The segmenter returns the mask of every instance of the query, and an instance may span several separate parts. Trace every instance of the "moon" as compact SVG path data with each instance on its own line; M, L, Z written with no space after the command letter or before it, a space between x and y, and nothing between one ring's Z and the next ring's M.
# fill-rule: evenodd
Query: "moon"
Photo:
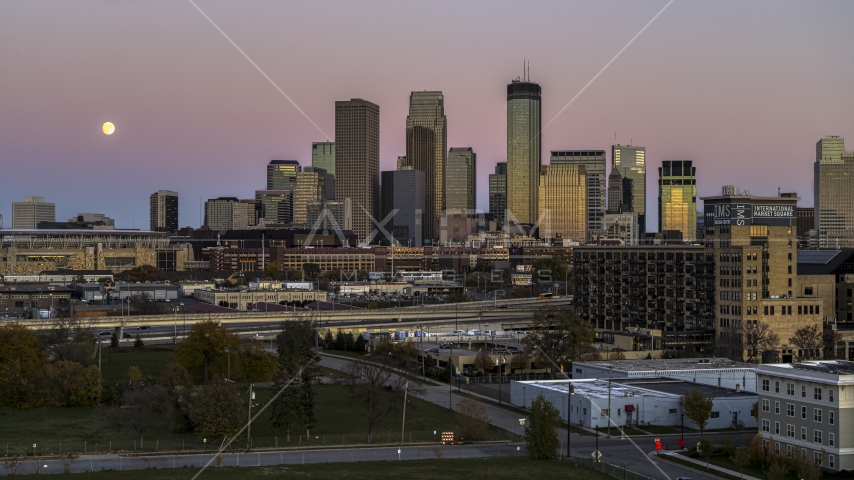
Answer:
M110 135L114 133L115 129L115 127L113 123L109 122L105 122L102 126L102 130L105 135Z

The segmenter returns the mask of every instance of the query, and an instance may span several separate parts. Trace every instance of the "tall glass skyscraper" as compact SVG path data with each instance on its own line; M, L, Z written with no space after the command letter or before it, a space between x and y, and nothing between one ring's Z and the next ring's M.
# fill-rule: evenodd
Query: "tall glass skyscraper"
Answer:
M552 151L550 161L552 165L570 165L585 166L587 187L587 239L591 239L604 233L604 217L607 206L606 201L606 178L605 151L599 150L568 150L564 151Z
M540 238L559 238L584 242L587 236L587 213L588 208L587 193L587 182L586 165L555 164L541 167L541 173L539 179L539 208L541 219L539 228Z
M446 173L445 210L464 210L466 214L472 215L476 207L476 155L471 147L465 148L451 148L448 154Z
M854 152L844 152L844 138L833 136L820 139L816 145L816 159L814 165L814 191L815 227L819 230L819 248L854 248Z
M659 232L666 230L677 230L681 232L683 241L688 242L696 242L696 169L690 160L680 160L676 161L663 161L659 171Z
M632 194L631 211L638 213L639 233L641 236L646 230L646 177L645 154L645 147L639 146L625 146L617 144L612 146L612 168L618 167L622 176L632 180ZM626 210L626 205L623 205L623 209Z
M439 221L444 208L445 170L447 151L447 130L443 94L439 91L425 91L421 92L411 92L409 114L406 120L406 162L416 170L425 172L425 206L423 232L424 238L438 241Z
M271 160L267 166L267 190L293 190L295 186L296 182L297 173L301 171L299 162L295 160Z
M328 174L335 175L335 142L314 142L312 145L312 166L316 168L323 168Z
M507 87L507 219L517 221L522 224L535 224L539 216L539 184L538 186L541 163L541 127L542 123L541 106L541 88L538 84L516 78Z
M505 219L505 212L507 205L507 162L500 162L496 164L495 173L489 175L489 211L495 219L502 221Z
M377 239L373 236L374 227L370 217L376 218L379 213L379 105L360 99L352 99L348 101L335 101L335 199L340 202L350 199L352 216L352 230L361 243L369 243Z

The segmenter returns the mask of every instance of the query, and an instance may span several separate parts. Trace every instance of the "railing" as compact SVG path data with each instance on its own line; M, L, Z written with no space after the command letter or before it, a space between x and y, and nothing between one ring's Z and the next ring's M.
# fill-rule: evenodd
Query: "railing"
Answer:
M597 462L591 458L584 458L572 457L571 461L577 465L587 469L593 470L604 474L612 478L622 480L657 480L650 477L636 473L626 469L625 465L621 466L601 461Z

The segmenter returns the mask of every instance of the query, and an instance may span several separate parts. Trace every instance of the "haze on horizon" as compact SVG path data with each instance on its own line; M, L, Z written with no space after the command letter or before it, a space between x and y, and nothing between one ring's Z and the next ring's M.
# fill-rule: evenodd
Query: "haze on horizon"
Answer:
M116 219L118 227L148 228L148 195L161 188L180 192L180 225L199 226L199 201L219 196L250 198L265 185L265 164L271 159L293 159L310 166L311 142L327 140L188 2L112 2L81 0L73 3L7 2L0 4L0 103L0 213L11 226L11 203L33 194L56 204L60 222L80 212L100 212ZM803 206L812 206L814 145L824 135L847 137L846 151L854 151L854 56L853 2L705 1L676 0L543 134L543 164L550 149L603 149L616 143L646 146L649 226L656 225L657 168L662 160L691 159L697 168L699 197L719 194L721 185L735 184L759 195L776 195L778 188L799 193ZM523 57L531 61L530 78L542 86L544 125L666 4L667 0L628 2L539 2L479 1L415 3L383 1L286 3L270 0L247 3L216 0L195 1L326 134L334 135L334 101L360 97L380 105L381 166L388 171L405 151L405 122L411 90L443 90L450 147L472 147L478 156L478 207L488 211L487 178L506 151L506 84L521 74ZM113 136L101 134L101 125L108 120L117 126Z

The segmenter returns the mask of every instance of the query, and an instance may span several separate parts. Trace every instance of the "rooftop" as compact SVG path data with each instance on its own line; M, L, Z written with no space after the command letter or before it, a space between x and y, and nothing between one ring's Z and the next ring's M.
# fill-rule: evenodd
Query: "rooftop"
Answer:
M663 397L661 396L680 397L692 391L697 390L705 397L712 398L742 396L753 396L753 393L721 388L684 381L668 379L620 379L611 381L610 392L611 398L640 396ZM573 380L573 395L578 395L597 398L607 398L609 394L609 388L607 379L598 379L594 380ZM565 394L567 390L567 382L563 380L548 380L544 381L523 381L518 383L530 384Z
M797 271L798 275L816 275L833 274L835 269L848 260L854 255L854 249L844 249L842 250L799 250L797 260Z
M653 359L619 360L584 362L576 362L576 366L592 367L602 369L607 369L611 366L615 371L628 372L682 371L702 370L731 369L754 369L757 365L734 361L724 358L686 358L684 359Z
M788 364L790 369L803 370L812 372L825 373L839 375L854 375L854 362L843 360L837 360L833 361L814 362L798 363L792 363Z

